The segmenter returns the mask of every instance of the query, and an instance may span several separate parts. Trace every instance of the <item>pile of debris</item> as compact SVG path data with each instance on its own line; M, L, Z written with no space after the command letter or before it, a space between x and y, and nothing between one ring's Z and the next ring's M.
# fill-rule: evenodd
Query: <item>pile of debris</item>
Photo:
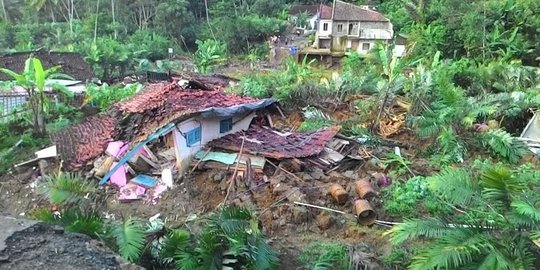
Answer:
M355 212L361 224L371 225L375 220L375 213L369 201L373 192L358 192L358 200L352 202L343 194L352 190L350 185L361 178L354 170L374 157L373 150L356 138L348 138L339 134L340 126L333 126L313 132L304 133L296 132L292 129L278 129L273 125L275 116L285 118L274 99L256 99L228 94L223 91L224 79L220 77L215 79L177 80L171 83L148 84L145 89L129 99L114 103L109 111L86 119L80 123L51 135L54 145L47 154L47 158L59 156L66 170L88 172L86 176L99 179L100 186L108 183L117 190L117 198L121 203L141 200L155 205L164 192L171 189L182 179L188 179L194 172L217 171L227 176L221 185L224 195L223 202L271 207L283 202L327 204L332 202ZM260 204L258 190L271 189L271 203ZM297 212L290 211L292 218L299 219ZM326 196L329 189L331 196Z

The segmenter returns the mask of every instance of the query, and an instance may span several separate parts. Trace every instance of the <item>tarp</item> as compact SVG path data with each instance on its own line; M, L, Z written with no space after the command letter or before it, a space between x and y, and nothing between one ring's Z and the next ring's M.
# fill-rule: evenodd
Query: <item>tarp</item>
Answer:
M278 101L273 98L268 98L255 102L242 104L228 107L224 108L218 108L214 107L203 110L200 112L202 116L206 118L211 117L231 117L240 114L253 111L263 109L273 104Z

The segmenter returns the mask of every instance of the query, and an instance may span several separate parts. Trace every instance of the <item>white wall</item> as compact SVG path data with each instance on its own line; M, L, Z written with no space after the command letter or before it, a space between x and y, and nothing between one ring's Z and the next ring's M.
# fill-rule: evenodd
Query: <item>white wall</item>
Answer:
M317 33L318 36L328 36L332 34L332 21L330 20L321 20L320 19L318 28ZM328 27L326 31L324 31L324 27L323 27L326 22L328 25Z
M318 19L318 16L314 16L309 19L309 24L310 30L314 29L316 28L316 24Z
M375 45L375 43L374 42L368 41L360 40L358 45L357 52L360 54L367 54ZM363 46L364 46L365 42L366 43L370 44L369 50L364 50Z
M231 131L224 133L220 133L220 121L227 118L204 118L200 116L189 119L178 124L177 127L181 132L175 129L173 131L173 137L178 150L176 154L178 168L181 173L185 172L189 167L190 161L197 152L201 150L204 145L213 140L229 134L248 129L251 122L256 114L253 112L248 115L241 115L233 117L233 125ZM198 127L201 127L201 141L198 143L189 147L187 145L186 138L182 135Z

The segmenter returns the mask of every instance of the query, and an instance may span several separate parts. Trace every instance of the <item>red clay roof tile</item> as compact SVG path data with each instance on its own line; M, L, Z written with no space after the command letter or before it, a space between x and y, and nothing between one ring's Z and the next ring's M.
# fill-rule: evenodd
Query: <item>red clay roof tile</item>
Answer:
M51 135L52 141L57 145L61 157L69 169L76 170L80 168L88 161L103 153L108 143L114 139L132 142L142 141L149 135L155 132L162 127L185 116L189 116L210 108L223 108L258 101L252 98L226 94L220 89L212 91L194 90L183 89L174 83L149 85L145 90L126 100L115 103L112 107L114 112L121 112L113 116L106 114L91 117L80 123Z
M117 124L117 120L105 114L89 117L80 123L53 134L51 134L51 139L57 147L58 152L64 161L67 169L74 170L80 169L87 161L98 156L104 152L108 143L113 140L116 133L115 130Z
M286 136L278 134L274 130L255 126L246 131L234 133L212 141L208 145L212 147L233 151L240 151L243 139L245 136L244 149L245 152L255 155L259 154L269 158L279 159L292 158L299 158L313 156L318 154L323 151L325 146L340 130L340 126L333 126L319 132L305 133L292 133Z

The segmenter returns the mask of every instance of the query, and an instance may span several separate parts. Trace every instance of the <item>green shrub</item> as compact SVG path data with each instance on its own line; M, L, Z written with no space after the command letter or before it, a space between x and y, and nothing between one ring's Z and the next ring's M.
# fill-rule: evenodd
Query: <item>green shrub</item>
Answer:
M111 86L106 85L100 86L94 85L92 84L87 86L87 102L93 105L98 107L101 111L105 111L115 102L126 98L131 96L135 94L140 86L139 84L135 84L124 86L115 85Z
M324 243L316 243L311 245L303 250L299 257L300 262L302 262L305 269L316 269L320 270L331 269L349 269L349 256L347 246L341 243L337 242L330 242Z
M423 214L421 210L427 211L427 212L432 214L439 213L451 213L450 208L438 201L436 196L429 190L428 184L425 177L417 176L410 179L404 183L400 182L394 182L389 187L384 190L383 201L384 209L386 213L404 218L408 218L421 216Z

